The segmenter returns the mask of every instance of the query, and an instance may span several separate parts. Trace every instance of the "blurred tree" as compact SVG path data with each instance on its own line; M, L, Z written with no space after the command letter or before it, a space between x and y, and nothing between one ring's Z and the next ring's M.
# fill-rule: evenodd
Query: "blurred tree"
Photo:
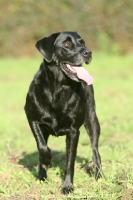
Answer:
M131 43L133 43L133 13L132 15L133 7L133 1L131 0L126 1L124 0L119 1L113 0L98 0L100 1L92 0L51 0L40 0L36 1L32 0L14 0L10 1L6 0L1 0L0 5L1 9L0 16L0 56L15 56L34 55L36 52L34 45L38 39L48 35L53 32L63 31L66 30L77 31L86 41L88 47L93 50L95 49L109 52L114 53L122 53L133 52L132 48Z

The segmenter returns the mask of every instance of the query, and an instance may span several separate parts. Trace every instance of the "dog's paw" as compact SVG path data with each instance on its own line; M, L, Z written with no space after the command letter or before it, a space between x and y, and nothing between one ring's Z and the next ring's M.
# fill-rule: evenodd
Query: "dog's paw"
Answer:
M51 166L51 160L52 158L51 151L48 147L46 148L42 148L40 152L39 153L39 159L40 163L42 163L47 166Z
M66 195L74 191L74 187L72 183L65 183L65 181L62 187L61 192L61 193L65 195Z
M47 177L46 166L44 165L40 165L39 170L39 174L38 179L44 181L45 181Z

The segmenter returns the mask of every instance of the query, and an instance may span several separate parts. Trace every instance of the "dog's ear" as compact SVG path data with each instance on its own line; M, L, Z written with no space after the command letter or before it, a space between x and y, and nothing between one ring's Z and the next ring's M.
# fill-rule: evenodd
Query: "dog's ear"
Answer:
M51 62L52 60L52 58L54 50L54 43L56 39L60 33L58 32L59 33L54 33L47 37L45 37L42 39L38 41L37 41L36 45L35 45L37 49L41 52L47 62Z

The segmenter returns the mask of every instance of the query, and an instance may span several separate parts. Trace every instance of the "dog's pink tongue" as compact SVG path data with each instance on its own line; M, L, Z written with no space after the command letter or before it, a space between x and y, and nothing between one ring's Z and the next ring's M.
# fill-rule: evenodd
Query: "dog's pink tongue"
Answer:
M79 79L83 80L88 84L86 85L91 85L93 82L93 77L89 74L87 70L85 70L82 66L76 67L78 66L71 66L76 72Z

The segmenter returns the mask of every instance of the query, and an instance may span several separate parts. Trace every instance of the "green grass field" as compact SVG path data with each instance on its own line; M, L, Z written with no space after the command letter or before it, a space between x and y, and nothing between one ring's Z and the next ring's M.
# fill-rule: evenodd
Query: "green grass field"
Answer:
M94 53L92 63L86 67L94 78L95 97L97 109L97 113L101 126L101 132L99 148L102 159L103 170L105 174L106 178L95 181L94 177L89 173L91 165L92 158L90 143L88 136L82 126L75 167L75 174L74 181L75 191L67 196L61 195L60 190L65 168L65 137L56 138L51 136L49 140L49 146L52 150L53 157L52 166L48 171L48 179L45 183L37 181L38 167L38 158L36 144L27 122L23 108L25 103L25 97L30 83L36 71L38 70L42 57L19 59L10 59L6 58L0 59L0 200L43 200L80 199L103 200L133 200L133 74L133 60L132 56L111 56L103 54Z

